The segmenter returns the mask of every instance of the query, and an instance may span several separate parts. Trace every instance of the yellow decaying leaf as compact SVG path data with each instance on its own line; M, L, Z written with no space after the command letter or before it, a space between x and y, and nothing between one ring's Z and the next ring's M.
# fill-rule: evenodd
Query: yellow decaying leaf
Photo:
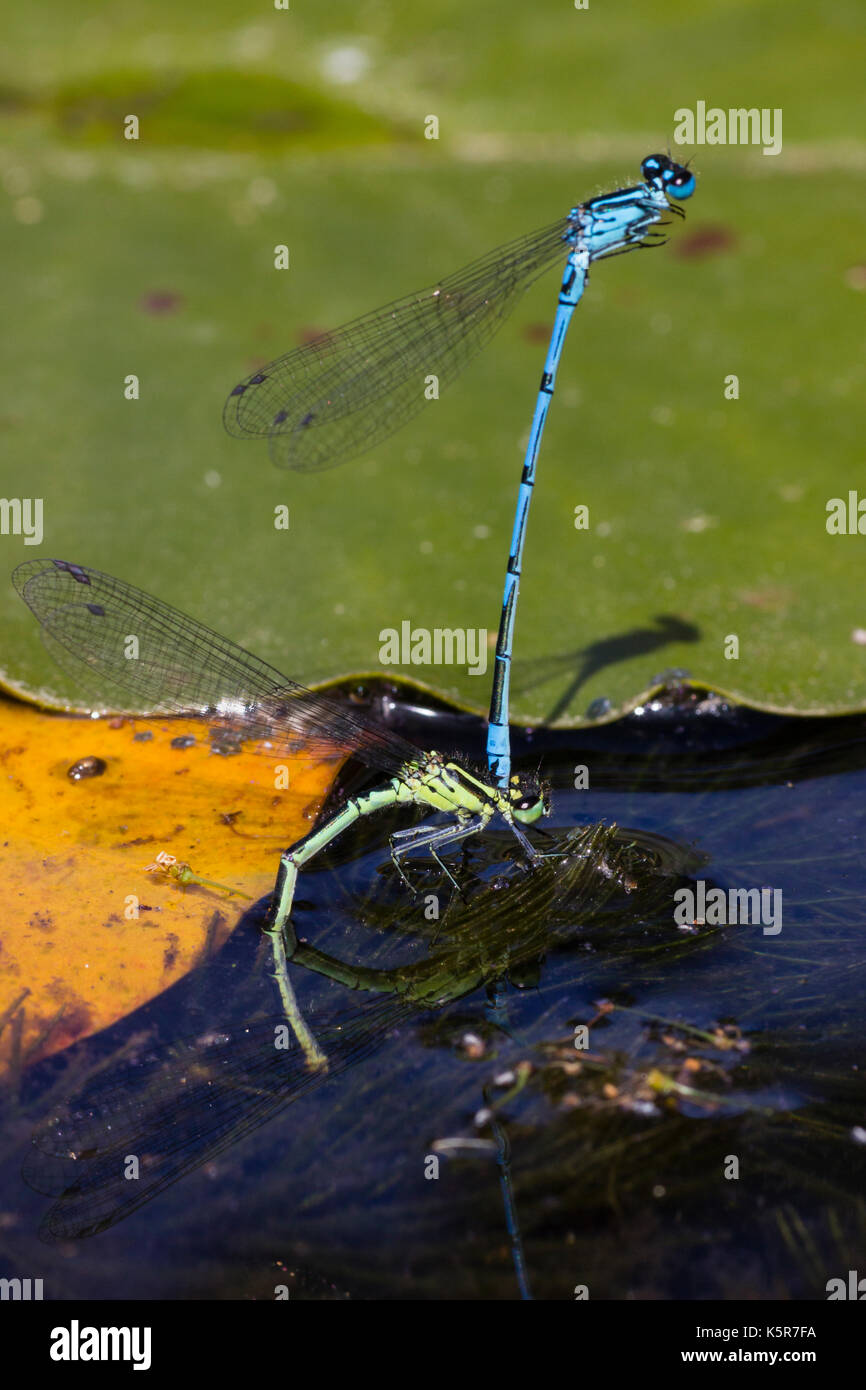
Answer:
M0 1069L17 1068L115 1022L169 986L224 941L249 904L247 899L195 884L183 886L162 871L147 871L161 852L189 865L196 874L257 899L273 886L280 851L308 831L340 761L279 760L253 743L229 757L212 752L206 726L177 720L91 719L44 713L24 704L0 699L0 871L3 887L3 912L0 924ZM105 766L100 775L71 780L68 769L83 759L99 759ZM186 735L196 739L190 747L171 746Z

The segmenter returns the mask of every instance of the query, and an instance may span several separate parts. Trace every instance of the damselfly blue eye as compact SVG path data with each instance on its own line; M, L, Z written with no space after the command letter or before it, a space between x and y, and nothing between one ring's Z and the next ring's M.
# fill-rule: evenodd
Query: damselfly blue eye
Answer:
M690 197L694 192L696 185L696 177L689 169L676 163L665 155L658 154L646 157L641 166L644 177L654 188L680 200Z

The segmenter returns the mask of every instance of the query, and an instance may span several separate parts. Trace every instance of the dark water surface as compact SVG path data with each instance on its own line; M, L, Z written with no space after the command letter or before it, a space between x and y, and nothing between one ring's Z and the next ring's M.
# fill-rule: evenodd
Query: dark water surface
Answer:
M601 820L621 829L597 864L598 895L575 889L563 869L553 899L531 884L514 897L511 837L498 833L449 860L468 891L437 924L424 918L425 893L448 897L434 864L421 856L413 871L422 895L413 901L395 879L386 836L408 820L380 818L350 833L300 877L294 914L299 935L341 959L394 970L442 950L464 929L523 943L494 1002L482 985L440 1009L411 1010L293 966L292 981L313 1031L338 1015L364 1053L116 1226L88 1240L44 1244L36 1233L51 1200L29 1190L19 1176L31 1130L57 1103L56 1093L98 1055L110 1072L123 1041L144 1028L161 1044L275 1011L263 965L259 904L218 956L109 1034L34 1069L20 1096L7 1098L0 1163L0 1275L44 1279L45 1298L273 1298L275 1285L288 1284L292 1298L517 1298L492 1128L477 1121L488 1099L511 1149L511 1175L529 1279L535 1298L571 1298L581 1284L593 1299L826 1298L826 1281L866 1267L866 1062L864 1055L866 720L788 720L744 711L679 688L624 721L575 734L539 734L519 740L517 767L541 768L553 787L553 813L536 842L562 847L572 830ZM708 889L768 889L765 905L781 904L781 932L753 923L674 922L674 892L702 880ZM483 744L479 721L384 701L385 716L423 746L476 752ZM348 767L332 802L363 785ZM589 1024L589 1050L575 1049L575 1027ZM573 786L581 766L588 769L588 789Z

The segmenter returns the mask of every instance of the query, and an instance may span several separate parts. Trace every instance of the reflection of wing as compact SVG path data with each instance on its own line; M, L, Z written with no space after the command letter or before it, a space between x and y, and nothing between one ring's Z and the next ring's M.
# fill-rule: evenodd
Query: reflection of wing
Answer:
M371 767L394 774L419 752L414 745L333 698L308 691L240 647L151 596L101 572L57 560L39 559L19 564L12 581L40 623L49 652L68 673L91 688L98 685L101 701L131 696L139 713L204 717L212 727L232 729L246 738L269 740L276 755L300 750L313 756L331 757L337 751L356 755Z
M568 219L564 219L503 246L436 285L389 304L287 353L256 372L233 389L224 407L224 425L232 436L269 436L271 457L278 466L307 471L326 469L368 450L390 436L425 405L425 378L435 374L441 387L454 379L493 335L523 292L555 259L566 259Z
M285 1034L287 1022L282 1017L209 1033L152 1050L131 1066L129 1062L87 1085L66 1116L54 1116L40 1126L23 1167L23 1177L30 1187L58 1199L44 1218L39 1233L48 1242L91 1237L128 1216L184 1176L270 1120L283 1107L370 1054L396 1025L415 1011L410 1003L377 998L366 1007L315 1029L329 1060L328 1071L310 1071L300 1048L277 1049L276 1038ZM139 1177L128 1177L131 1156L139 1160Z

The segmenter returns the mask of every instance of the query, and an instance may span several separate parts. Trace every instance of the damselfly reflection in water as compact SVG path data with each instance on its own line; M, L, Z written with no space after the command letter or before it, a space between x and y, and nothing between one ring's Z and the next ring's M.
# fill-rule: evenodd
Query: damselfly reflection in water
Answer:
M28 1185L57 1199L41 1225L46 1240L69 1240L97 1234L135 1211L191 1171L244 1138L288 1105L372 1055L384 1042L420 1020L537 960L608 917L613 920L640 880L651 898L659 858L610 827L592 826L557 839L558 856L545 859L533 873L495 880L466 901L457 895L427 956L407 966L380 969L354 966L299 942L293 962L354 990L374 994L316 1016L316 1037L328 1060L328 1068L311 1066L302 1048L295 1046L283 1015L222 1028L218 1022L196 1036L143 1052L136 1062L99 1075L85 1085L64 1114L51 1115L39 1128L23 1172ZM654 887L669 896L671 875L667 871ZM139 1161L138 1180L128 1180L130 1155Z

